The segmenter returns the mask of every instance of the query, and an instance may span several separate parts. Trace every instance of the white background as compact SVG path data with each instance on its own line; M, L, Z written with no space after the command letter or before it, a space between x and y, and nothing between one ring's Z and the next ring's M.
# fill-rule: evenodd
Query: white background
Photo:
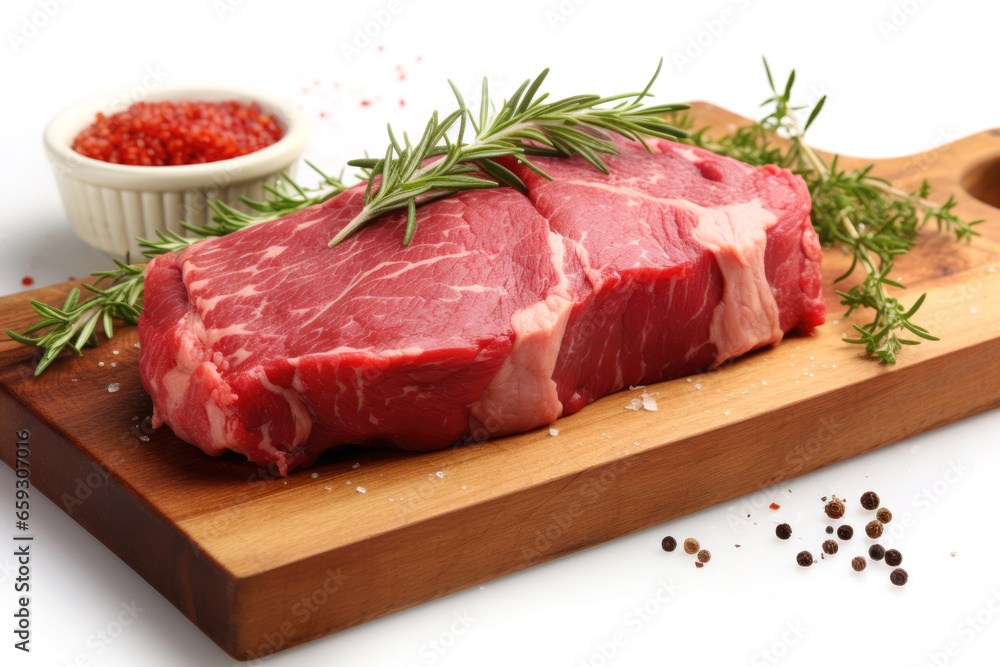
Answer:
M705 99L750 116L767 93L759 56L766 53L778 77L798 67L800 100L831 96L812 136L814 144L844 153L877 156L913 153L1000 124L1000 52L996 47L1000 5L984 2L717 0L702 3L636 2L630 0L465 2L405 1L370 41L348 57L343 45L355 46L356 31L391 6L386 1L346 3L188 0L164 3L99 0L5 0L0 15L0 88L3 92L0 159L0 294L19 290L26 275L42 286L109 266L106 258L71 235L41 145L42 126L62 107L105 89L181 80L230 81L280 93L301 103L315 126L308 157L334 172L348 159L385 148L384 122L419 133L431 109L450 110L449 76L473 96L484 73L500 93L546 66L553 68L547 88L557 95L587 92L609 93L642 88L660 56L667 59L655 91L661 101ZM766 495L733 501L286 651L266 662L275 665L533 665L799 664L994 665L1000 650L1000 572L997 568L996 483L1000 469L1000 414L993 412L793 480ZM0 557L0 663L23 665L228 665L234 662L149 586L50 502L33 504L33 653L28 657L12 649L12 558L5 546ZM884 563L856 575L847 562L869 542L859 535L839 555L805 571L793 563L801 547L817 553L824 525L818 497L836 492L851 500L849 519L859 532L865 520L856 500L868 488L877 490L897 517L892 526L912 581L902 590L889 584ZM665 534L698 537L715 555L707 568L696 570L686 555L659 551ZM143 609L109 644L97 633L114 632L123 603ZM13 500L13 473L1 467L0 507ZM778 520L792 523L797 533L787 544L773 538ZM625 643L605 658L616 632Z

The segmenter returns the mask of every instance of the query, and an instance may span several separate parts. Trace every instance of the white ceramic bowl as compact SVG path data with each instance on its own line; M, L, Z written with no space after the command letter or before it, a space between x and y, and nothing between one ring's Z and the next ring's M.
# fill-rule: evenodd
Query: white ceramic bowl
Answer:
M283 128L283 138L266 148L238 157L209 163L172 166L138 166L115 164L86 157L72 150L71 145L78 133L91 124L99 112L109 115L125 109L136 100L136 89L124 89L92 97L64 110L49 123L44 132L45 151L52 165L67 215L75 232L87 243L112 255L124 257L128 252L133 262L143 257L135 237L153 239L157 230L168 230L181 234L187 233L179 221L201 226L211 221L210 200L219 199L245 211L240 196L258 200L264 199L264 185L274 185L283 173L293 178L296 164L305 150L308 138L308 127L303 117L289 102L264 92L231 85L173 83L160 85L141 95L142 101L256 101L263 110L275 116Z

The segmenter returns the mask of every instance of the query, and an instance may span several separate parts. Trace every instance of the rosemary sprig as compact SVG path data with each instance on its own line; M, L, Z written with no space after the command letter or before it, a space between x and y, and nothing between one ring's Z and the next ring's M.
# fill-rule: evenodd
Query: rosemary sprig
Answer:
M361 222L337 236L340 240L389 211L405 207L409 212L404 244L409 243L415 230L417 205L465 190L499 186L500 182L524 189L523 182L493 159L511 155L534 168L526 155L565 156L579 154L607 174L607 167L598 155L616 153L611 136L617 134L642 141L642 135L670 138L685 136L683 131L670 126L661 115L689 107L681 104L644 107L641 103L661 69L663 60L643 92L602 98L595 95L577 96L546 104L547 94L535 97L549 70L524 85L493 114L485 79L478 123L467 109L458 88L451 84L460 107L439 123L435 113L416 148L412 146L404 133L404 149L389 130L391 145L381 160L356 160L349 164L359 167L368 182ZM96 343L95 328L99 319L103 323L106 336L113 336L112 320L116 319L135 325L140 314L144 283L143 267L116 262L118 269L92 274L110 286L103 290L85 284L96 296L81 302L79 290L73 290L61 309L34 301L32 305L42 319L20 335L8 329L7 335L23 344L37 346L45 351L35 372L38 376L65 347L80 355L84 345ZM227 235L256 224L274 220L325 201L349 188L340 177L333 177L309 164L322 177L318 188L306 189L286 177L276 187L267 188L268 200L260 202L242 198L252 213L243 213L220 201L210 202L213 212L212 224L202 227L180 222L194 237L158 230L156 240L138 239L147 258L183 249L204 238ZM468 144L463 141L467 122L476 131L476 139ZM452 143L447 134L457 121L459 128L457 140ZM436 156L441 160L422 166L425 161ZM34 337L29 334L44 330L44 334ZM616 107L600 108L617 101Z
M662 60L643 91L612 96L579 95L548 103L548 94L537 94L549 71L544 69L534 80L527 80L494 112L485 77L478 115L471 113L455 83L449 81L459 108L440 121L435 111L415 147L405 133L401 144L388 125L389 144L382 158L366 158L349 161L349 165L363 169L369 180L362 211L329 242L331 248L389 212L405 208L408 216L402 244L409 245L416 229L416 207L425 203L466 190L496 187L503 184L528 191L519 178L495 160L501 157L513 157L546 179L550 177L527 157L541 155L563 157L579 155L604 174L609 171L600 154L616 154L614 134L645 143L643 137L680 138L686 134L666 121L663 115L689 108L687 104L642 105L662 67ZM476 137L465 143L466 127L471 125ZM456 122L459 126L454 142L447 135Z
M30 302L35 311L42 319L20 335L9 329L5 332L10 338L25 345L36 346L45 351L35 370L35 376L40 375L65 347L81 357L84 345L96 343L96 326L101 322L106 337L110 339L113 335L113 319L119 319L130 325L137 324L141 309L139 303L142 298L144 289L144 267L129 265L115 260L118 269L92 273L98 280L93 284L84 284L85 288L96 295L81 302L79 288L72 288L62 307L58 308L34 300ZM44 333L36 337L30 335L46 328ZM109 284L104 288L99 287L105 280Z
M178 223L195 236L182 236L173 232L157 230L155 240L137 239L143 250L143 255L150 258L171 252L181 250L198 241L213 236L223 236L256 224L272 221L328 200L350 187L343 182L343 174L335 177L327 174L310 162L305 163L320 176L320 183L314 188L303 187L282 173L282 178L274 187L268 186L263 187L269 197L264 201L256 201L245 197L241 198L242 202L256 213L244 213L220 200L213 200L209 204L213 212L212 223L201 228L183 221Z
M896 257L909 251L917 241L917 233L930 221L935 221L939 230L952 231L959 241L979 234L972 228L983 221L966 222L952 212L956 204L952 196L941 206L929 200L930 186L925 180L917 191L909 193L896 189L883 179L870 175L873 164L861 170L839 170L837 156L828 165L805 141L805 133L816 119L826 100L825 95L810 110L805 123L801 124L796 114L808 107L793 107L790 100L796 73L793 69L782 91L777 88L765 58L764 64L772 94L761 106L771 106L771 111L757 122L720 137L710 138L706 127L695 132L683 141L754 165L775 164L790 169L804 178L812 199L812 223L824 245L841 247L852 256L851 267L834 282L848 279L860 265L865 274L864 280L845 291L838 291L849 315L862 307L874 311L873 319L864 325L853 325L859 336L845 342L865 345L865 354L877 356L881 363L894 363L902 345L917 345L921 340L939 340L912 320L927 295L922 295L908 308L887 293L886 286L905 289L903 284L889 278ZM677 121L682 126L691 126L692 120L688 116ZM902 338L906 331L917 338ZM788 140L775 143L775 136Z

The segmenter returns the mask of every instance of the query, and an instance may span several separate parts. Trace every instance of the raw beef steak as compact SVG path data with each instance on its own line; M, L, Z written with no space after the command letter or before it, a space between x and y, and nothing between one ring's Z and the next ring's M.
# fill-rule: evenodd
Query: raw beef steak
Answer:
M513 163L529 189L529 198L507 187L466 193L418 208L419 228L409 248L400 247L405 216L391 216L331 250L325 242L360 211L362 192L358 188L298 214L154 259L147 269L145 307L140 323L142 382L153 398L156 419L211 455L233 450L284 475L313 461L327 448L347 443L425 450L536 428L628 384L649 383L712 366L769 343L794 329L807 333L823 322L817 238L809 222L809 197L802 180L774 167L758 169L696 149L654 140L653 155L630 143L607 161L613 173L606 177L579 159L538 160L554 180L550 182Z

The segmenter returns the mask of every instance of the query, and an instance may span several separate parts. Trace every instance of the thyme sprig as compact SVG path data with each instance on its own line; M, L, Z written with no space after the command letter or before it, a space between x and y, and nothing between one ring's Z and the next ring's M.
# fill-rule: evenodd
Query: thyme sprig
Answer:
M417 228L416 209L419 205L464 191L508 185L527 193L527 188L518 177L495 160L500 157L513 157L546 179L550 178L528 156L569 157L577 154L606 175L609 169L600 155L615 154L614 134L645 143L644 137L675 139L686 135L682 130L669 124L663 115L690 108L686 103L645 106L643 102L662 69L662 58L653 76L641 92L604 97L588 93L548 103L548 93L537 94L549 71L544 69L534 80L526 80L496 111L491 101L487 79L483 79L479 114L472 114L457 86L449 81L459 107L441 121L435 111L415 146L404 132L402 144L397 139L390 124L387 128L389 143L382 158L366 158L349 161L349 165L363 169L368 179L363 210L330 241L331 248L389 212L406 208L408 217L402 244L409 245ZM457 122L459 127L455 141L449 139L448 133ZM467 124L472 126L475 137L466 143Z
M942 205L929 201L930 187L926 180L913 192L904 192L870 173L874 165L861 169L839 169L837 155L827 164L805 140L806 132L818 116L826 100L824 95L814 106L791 106L791 94L795 79L794 69L790 74L783 89L777 89L765 58L764 64L772 95L762 105L771 109L764 117L727 135L711 137L708 128L701 128L682 141L755 165L774 164L787 168L804 178L812 199L812 223L823 245L841 247L852 257L850 268L834 282L845 281L860 266L864 273L864 280L845 291L837 291L849 315L861 308L873 311L872 321L854 327L859 336L845 342L864 345L866 354L878 357L881 363L895 363L902 346L919 344L920 340L939 340L912 320L927 296L921 294L909 308L887 292L887 287L905 289L904 284L890 278L896 257L909 251L917 241L918 232L932 220L940 230L953 232L957 240L967 240L979 234L973 228L983 220L967 222L952 212L957 202L950 196ZM690 127L694 121L688 116L676 120L683 127ZM800 123L798 114L809 108L806 123Z

